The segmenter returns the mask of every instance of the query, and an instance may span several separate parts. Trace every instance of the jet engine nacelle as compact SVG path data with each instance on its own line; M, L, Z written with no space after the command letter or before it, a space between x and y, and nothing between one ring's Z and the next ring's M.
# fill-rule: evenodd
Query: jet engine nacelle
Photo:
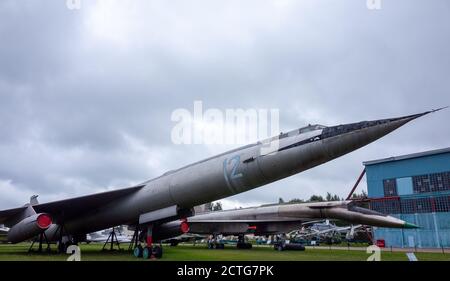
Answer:
M39 213L41 214L36 214L28 217L11 227L8 233L7 238L9 242L16 243L21 242L36 236L42 233L52 225L52 220L51 216L45 213Z
M155 229L154 236L155 240L160 241L166 239L175 237L183 234L189 232L189 226L186 220L182 219L181 220L175 221L170 222L162 224Z

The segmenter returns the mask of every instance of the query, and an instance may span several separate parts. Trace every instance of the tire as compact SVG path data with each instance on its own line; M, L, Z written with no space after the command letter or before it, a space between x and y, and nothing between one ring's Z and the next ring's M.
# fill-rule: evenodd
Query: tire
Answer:
M136 247L135 248L133 252L133 255L138 258L142 257L143 255L143 249L141 245L139 245Z
M143 248L142 255L143 259L149 259L151 255L152 251L152 249L148 247L144 247L146 248Z
M162 257L163 253L162 247L158 246L154 246L152 250L152 253L154 257L160 259Z
M237 246L238 249L250 249L252 248L252 244L250 243L240 242L242 243L238 243Z

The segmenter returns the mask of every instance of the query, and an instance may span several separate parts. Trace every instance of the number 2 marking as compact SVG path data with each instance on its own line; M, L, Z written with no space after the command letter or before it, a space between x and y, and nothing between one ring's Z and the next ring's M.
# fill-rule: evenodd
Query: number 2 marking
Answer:
M239 178L243 176L242 173L237 173L237 170L239 166L240 162L240 157L241 156L237 155L229 159L225 159L223 163L223 167L224 177L229 188L233 193L237 193L230 179L233 180ZM227 168L227 164L232 164L232 169L231 167L230 175L228 175Z

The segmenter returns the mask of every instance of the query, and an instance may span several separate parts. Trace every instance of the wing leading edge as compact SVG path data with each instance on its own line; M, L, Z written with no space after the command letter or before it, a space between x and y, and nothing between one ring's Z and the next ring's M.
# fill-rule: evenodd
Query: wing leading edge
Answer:
M45 203L39 204L32 206L36 213L46 213L51 214L55 222L60 222L99 208L113 201L122 197L134 193L146 185L139 185L132 187L109 191L88 195ZM17 208L4 210L0 211L0 224L4 224L7 225L8 220L24 211L27 207L25 206Z

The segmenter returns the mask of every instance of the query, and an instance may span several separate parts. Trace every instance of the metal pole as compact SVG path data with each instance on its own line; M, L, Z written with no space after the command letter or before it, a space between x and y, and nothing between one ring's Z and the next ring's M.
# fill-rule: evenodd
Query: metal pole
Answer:
M346 200L350 200L351 198L351 197L359 184L363 177L366 171L366 169L364 168L357 180L355 184L347 197Z

